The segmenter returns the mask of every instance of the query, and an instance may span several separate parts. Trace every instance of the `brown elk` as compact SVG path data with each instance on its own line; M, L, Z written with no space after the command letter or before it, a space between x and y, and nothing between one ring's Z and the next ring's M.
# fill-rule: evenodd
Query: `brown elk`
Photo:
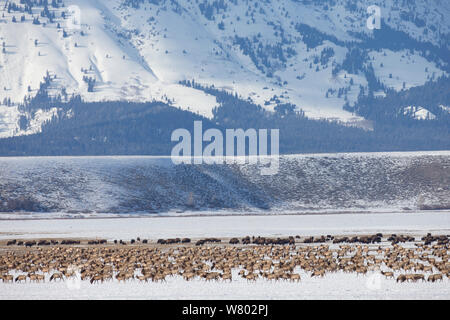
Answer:
M15 282L26 282L27 276L25 275L20 275L15 278Z
M298 282L302 279L301 278L299 274L291 274L290 276L290 280L293 281Z
M56 279L63 280L64 280L63 275L60 273L56 273L52 274L52 275L49 280L50 282L52 281L56 281Z
M13 282L14 278L13 279L13 275L7 275L9 274L1 276L1 278L3 281L4 282Z
M437 280L443 281L443 275L441 274L433 274L428 277L427 281L432 282L439 281Z
M394 278L394 274L393 272L389 272L381 271L381 274L385 276L387 278L392 278L392 279Z

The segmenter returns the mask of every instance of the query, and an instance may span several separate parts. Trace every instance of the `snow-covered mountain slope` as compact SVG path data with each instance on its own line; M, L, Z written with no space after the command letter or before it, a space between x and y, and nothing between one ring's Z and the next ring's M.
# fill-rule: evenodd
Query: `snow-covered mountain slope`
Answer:
M449 47L450 24L447 18L450 14L450 3L443 0L398 1L392 0L361 1L339 0L326 1L312 0L269 0L265 1L237 0L61 0L49 1L46 11L45 1L4 1L0 3L0 41L2 48L0 55L0 117L0 137L38 132L39 126L31 130L21 130L19 123L23 111L13 104L22 102L26 95L35 95L47 75L49 92L54 95L80 94L87 101L110 100L165 101L211 118L213 108L218 105L214 97L194 88L183 86L178 82L193 79L198 83L230 91L272 110L278 103L289 102L304 110L307 116L314 118L330 118L353 122L359 118L341 108L346 104L354 104L362 89L367 89L370 80L362 65L372 65L375 77L384 85L398 90L424 84L428 80L446 73L449 67L444 59ZM382 26L387 38L382 43L366 25L369 15L366 8L376 4L381 8ZM350 50L355 47L367 51L367 55L352 57L351 63L361 57L361 67L347 68ZM398 36L403 40L389 39L389 35Z
M169 157L84 157L0 158L0 212L20 212L111 213L156 213L192 211L269 212L377 211L401 211L409 209L443 208L449 206L450 192L450 152L428 152L424 153L399 153L299 155L281 156L278 174L268 176L261 175L261 167L255 164L201 165L174 165Z

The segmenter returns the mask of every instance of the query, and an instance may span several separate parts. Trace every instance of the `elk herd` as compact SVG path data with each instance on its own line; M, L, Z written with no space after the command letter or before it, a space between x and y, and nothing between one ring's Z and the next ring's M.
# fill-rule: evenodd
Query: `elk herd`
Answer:
M0 249L0 279L6 283L43 282L47 279L51 282L62 281L75 277L88 281L92 284L114 281L164 282L171 277L180 277L187 281L200 278L206 281L232 281L234 277L240 277L250 282L259 280L301 282L303 276L324 278L328 274L337 272L354 273L359 276L372 272L378 272L388 279L394 279L397 283L423 281L433 282L448 280L450 273L450 265L448 253L449 236L425 236L420 241L408 236L391 235L382 242L382 233L377 235L354 237L336 237L330 236L310 237L300 240L300 236L283 238L245 237L240 239L234 238L223 244L221 239L213 238L201 239L193 243L189 238L160 239L155 243L138 238L127 243L121 240L109 243L105 240L89 240L86 245L77 240L64 240L60 242L54 240L26 241L19 245L26 245L25 249L16 248L12 251L7 248ZM6 245L18 247L19 241L10 240Z

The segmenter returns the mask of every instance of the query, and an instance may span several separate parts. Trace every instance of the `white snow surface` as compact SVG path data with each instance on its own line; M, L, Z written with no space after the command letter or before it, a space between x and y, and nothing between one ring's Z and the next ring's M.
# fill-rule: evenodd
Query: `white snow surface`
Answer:
M394 89L398 91L409 88L422 85L431 78L438 77L445 75L445 72L441 71L433 64L428 63L427 60L415 52L412 53L407 50L403 50L395 52L386 49L379 52L375 51L369 53L369 57L375 61L372 64L375 70L375 74L386 87Z
M101 284L91 284L87 281L68 280L64 282L48 283L48 279L43 283L28 283L24 284L0 283L0 299L38 300L43 299L55 300L72 299L99 299L103 300L112 299L116 300L129 299L174 300L178 299L195 300L227 299L238 300L266 300L285 299L294 300L331 299L335 300L356 299L372 300L415 299L448 300L450 296L450 287L447 279L442 282L430 283L422 282L397 284L393 279L386 279L378 273L369 273L364 276L358 276L341 272L327 275L323 278L311 278L309 274L296 270L301 276L301 281L297 283L285 281L272 282L265 280L260 280L253 283L249 283L237 275L237 271L233 271L233 282L209 282L198 279L186 281L179 276L167 279L166 283L140 283L136 280L120 283L114 281Z
M414 106L411 106L403 108L404 115L408 115L408 114L413 118L419 120L432 120L436 118L436 116L428 110L425 108L418 106L419 107Z
M0 220L0 239L55 238L69 238L73 237L90 239L97 238L104 238L109 240L120 239L127 240L138 237L150 239L184 237L200 238L205 237L241 237L249 235L254 235L278 237L285 236L315 236L327 234L335 235L348 234L366 234L374 232L424 234L428 232L447 234L450 232L450 213L447 209L438 212L378 213L369 213L282 215L278 214L268 215L188 216L169 217L107 218L85 219L38 219L16 220Z

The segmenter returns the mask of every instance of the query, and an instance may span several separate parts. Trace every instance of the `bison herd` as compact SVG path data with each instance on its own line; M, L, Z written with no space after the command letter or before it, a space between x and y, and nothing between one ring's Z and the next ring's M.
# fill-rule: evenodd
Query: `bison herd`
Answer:
M60 242L56 240L43 240L35 241L37 240L24 241L13 239L15 240L11 240L7 241L7 246L14 246L12 245L19 246L31 247L36 246L42 246L59 245L57 244L64 245L70 245L81 244L81 240L63 240ZM101 244L99 243L105 244L107 240L95 240L96 244Z
M130 241L114 240L114 245L104 240L89 240L83 243L79 240L37 240L23 241L11 240L7 242L7 246L27 246L26 250L20 249L0 251L0 279L4 282L43 282L46 278L50 281L60 281L77 276L93 284L114 280L119 281L162 282L171 277L179 276L185 280L202 279L206 281L232 281L234 277L240 277L249 281L264 279L271 281L285 281L300 282L302 277L324 277L328 274L337 272L354 273L364 275L369 272L380 272L384 277L401 282L427 281L431 282L442 281L450 276L450 264L448 254L449 236L433 236L429 234L419 239L404 235L386 235L378 234L358 236L325 236L300 238L299 236L282 238L274 238L257 236L229 239L228 244L217 238L206 238L194 241L189 238L160 239L154 243L137 238Z

